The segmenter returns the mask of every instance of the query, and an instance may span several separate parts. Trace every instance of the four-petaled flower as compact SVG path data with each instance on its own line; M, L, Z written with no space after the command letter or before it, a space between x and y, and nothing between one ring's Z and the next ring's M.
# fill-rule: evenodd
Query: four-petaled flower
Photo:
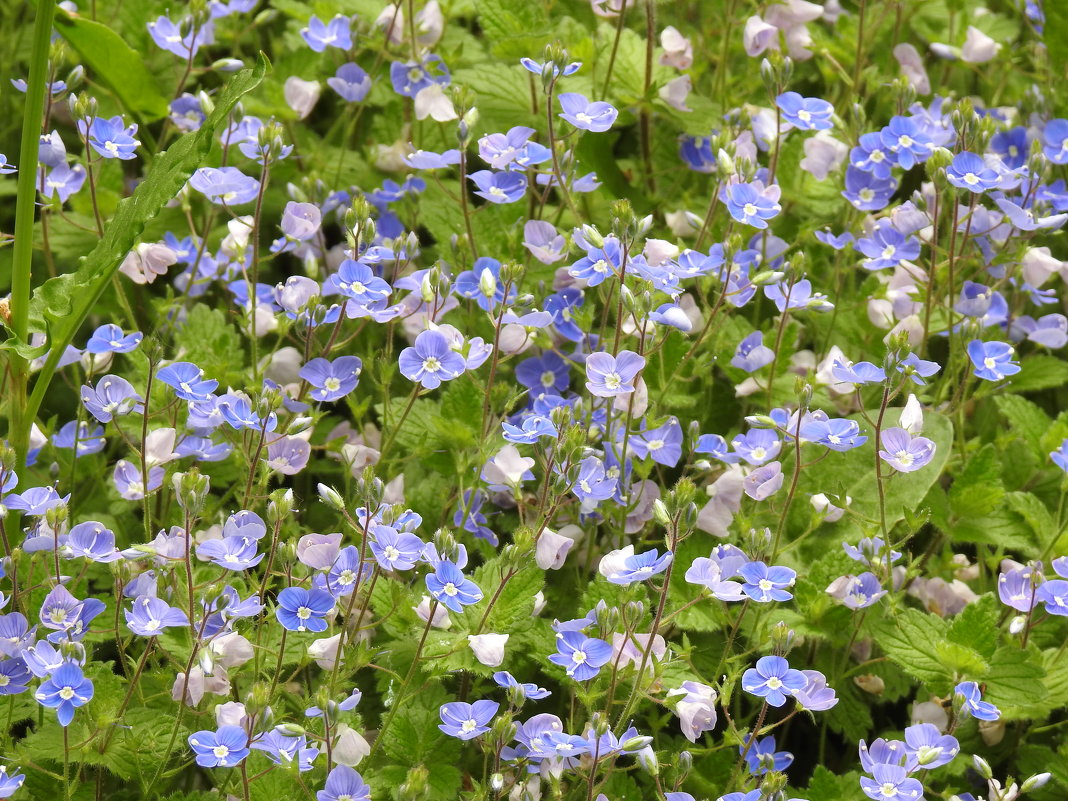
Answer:
M804 689L809 682L801 671L790 668L786 659L778 656L764 656L758 660L755 667L746 670L742 678L742 686L745 691L753 695L764 698L770 706L780 707L785 704L787 696Z

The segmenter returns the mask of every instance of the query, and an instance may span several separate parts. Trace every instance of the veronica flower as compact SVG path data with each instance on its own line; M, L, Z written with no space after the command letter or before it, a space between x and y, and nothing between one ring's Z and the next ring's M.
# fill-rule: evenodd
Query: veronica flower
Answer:
M318 633L326 630L328 626L324 617L335 608L335 598L328 593L317 589L308 590L300 587L288 587L279 592L276 617L286 630L302 632L307 631Z
M440 153L422 150L417 150L405 157L404 162L415 169L422 170L444 169L460 163L460 154L458 149L451 149Z
M206 117L199 98L185 91L185 93L171 101L169 105L169 119L176 128L183 132L189 132L199 130Z
M99 154L105 158L112 159L129 160L135 158L135 150L140 143L133 135L137 132L138 125L125 126L121 116L116 116L109 119L95 116L87 127L85 120L79 120L78 128L83 137L87 138L90 146Z
M563 631L556 634L558 652L548 657L549 661L565 668L567 676L579 681L584 681L594 678L600 670L612 657L612 647L607 641L587 637L579 631Z
M9 509L20 511L32 516L43 516L47 510L57 506L64 505L69 501L70 494L61 497L53 487L32 487L21 493L10 493L4 499L4 505Z
M1006 343L994 341L986 342L977 339L969 342L967 346L967 354L975 367L974 375L982 379L992 381L1000 381L1006 377L1020 372L1020 365L1012 360L1015 353L1014 349Z
M72 195L81 190L87 177L85 167L79 164L69 165L62 162L46 173L44 169L39 170L38 189L45 198L57 197L60 203L66 203Z
M561 93L558 97L562 111L559 116L566 120L577 128L593 132L604 132L610 130L618 115L618 111L608 103L603 101L590 101L584 96L578 93Z
M450 349L448 341L443 334L437 331L428 330L420 333L416 338L414 346L405 348L400 355L399 360L400 372L408 379L421 384L425 389L434 389L443 382L456 378L466 370L466 364L462 356Z
M946 179L954 186L978 194L997 187L1000 183L1001 179L997 172L986 165L982 157L967 151L963 151L955 155L950 166L946 168Z
M58 722L64 727L68 726L73 719L75 709L88 703L94 695L94 687L92 682L84 676L80 668L75 664L67 662L60 667L47 679L39 687L35 693L35 700L44 707L56 709Z
M188 60L195 56L202 45L211 45L214 41L214 24L210 21L200 25L194 25L190 18L183 22L181 26L188 27L184 36L181 27L165 16L160 16L154 21L147 23L147 27L151 37L158 46L179 57Z
M463 740L471 740L490 730L489 725L499 709L499 704L495 702L486 700L479 700L472 704L461 702L444 703L439 710L439 715L442 721L438 728L447 735Z
M83 601L78 600L62 585L58 585L51 590L42 603L40 610L40 620L43 627L54 630L48 639L53 642L64 640L79 640L87 633L89 622L105 610L105 604L97 599L89 597Z
M360 102L365 99L372 87L371 79L364 69L354 62L349 62L338 67L334 76L326 79L326 83L344 100L351 103Z
M1035 593L1035 601L1044 603L1047 613L1060 616L1068 616L1068 581L1061 579L1054 579L1044 582Z
M587 377L586 387L593 394L600 397L612 397L628 394L634 391L634 380L646 363L645 358L629 350L621 350L617 356L602 351L593 353L587 356L585 365Z
M448 85L451 79L449 71L441 57L434 55L426 55L421 62L392 62L390 69L390 79L395 92L403 96L414 98L423 90L435 84Z
M278 765L289 766L295 763L299 772L305 772L313 769L315 758L321 753L317 747L308 747L306 735L288 735L279 727L275 727L265 734L259 735L251 745L252 749L264 752L271 761Z
M314 388L309 394L312 399L321 402L329 402L337 400L353 391L357 386L362 368L362 361L354 356L342 356L332 361L322 358L317 358L310 361L301 368L299 375Z
M906 767L910 772L918 768L933 769L948 764L960 751L959 743L955 737L941 732L938 727L930 723L921 723L906 728L904 733L906 746L907 760Z
M750 465L759 466L773 459L779 454L782 444L774 430L770 429L754 429L743 435L738 435L733 439L731 444L737 454Z
M203 767L234 767L241 763L250 753L248 735L242 727L231 725L225 725L214 731L201 730L188 737L188 742L196 757L197 764Z
M752 775L763 775L772 771L782 772L793 763L794 758L791 753L784 751L776 751L776 738L773 735L757 740L749 747L745 757L748 769ZM752 735L746 735L743 742L739 747L739 753L744 751ZM743 801L750 801L747 795Z
M874 132L860 135L858 145L851 150L849 157L851 167L861 171L870 173L877 179L886 180L891 177L893 167L897 161L895 154L884 146L880 132Z
M780 707L785 704L787 696L807 686L807 678L798 670L790 668L786 659L776 656L764 656L758 660L755 667L746 670L742 678L742 686L745 691L758 697L762 697L771 706Z
M482 600L483 594L480 588L463 574L459 567L451 562L443 560L438 563L434 573L429 574L424 578L428 590L435 599L451 611L458 613L462 612L464 606L475 604Z
M911 261L919 257L921 251L920 240L914 236L906 236L899 231L890 222L883 220L878 224L869 237L858 239L855 247L868 257L861 265L867 270L879 270L898 266L903 261Z
M997 707L990 703L982 700L981 692L977 683L973 681L965 681L955 686L955 696L962 705L961 711L969 714L977 719L991 721L997 720L1000 716L1000 712Z
M781 110L785 120L801 130L826 130L833 127L832 116L834 112L833 106L828 101L813 97L806 98L795 92L790 91L779 95L776 99L776 105Z
M338 14L326 24L315 15L308 20L308 25L301 30L301 35L304 40L313 51L321 53L328 47L334 47L346 51L352 49L351 21L348 17Z
M392 289L386 281L375 274L371 267L361 262L347 259L340 264L337 272L324 283L324 294L336 292L363 306L385 299L392 293Z
M886 374L884 370L869 362L864 361L856 363L835 361L832 366L831 373L836 381L860 385L871 383L880 383L886 381Z
M128 628L137 635L149 637L158 636L168 627L187 627L189 623L186 613L175 607L171 607L162 600L154 597L143 596L135 599L132 608L124 611Z
M25 780L25 774L18 773L16 767L15 772L8 774L8 765L0 765L0 798L7 798L14 794L23 784Z
M732 217L739 222L760 229L766 229L768 220L778 215L783 209L778 202L781 191L776 184L766 188L758 183L735 183L724 186L720 193L720 198L726 205Z
M75 457L101 452L105 445L103 427L95 426L90 430L90 423L71 421L59 429L52 437L52 442L55 447L63 449L76 449Z
M600 247L586 244L586 255L570 266L568 272L572 277L583 280L590 287L597 286L610 276L619 273L622 269L622 259L623 255L618 238L613 235L608 235Z
M521 199L525 194L527 187L527 179L523 174L509 171L493 172L486 170L479 170L468 176L478 189L475 194L495 204L512 203Z
M926 383L923 379L929 378L940 370L940 365L935 362L920 359L915 353L910 353L907 357L896 364L895 369L914 383L923 387Z
M643 581L665 571L672 561L672 554L666 551L662 556L654 549L636 555L632 545L618 551L614 551L602 557L599 569L610 583L626 585L639 581Z
M755 331L743 339L739 344L729 364L750 373L754 372L773 361L775 357L774 352L763 344L763 332Z
M393 527L382 525L373 525L372 530L373 538L370 543L372 553L382 569L387 571L410 570L418 562L425 547L425 543L415 535L408 532L399 532Z
M128 353L135 349L143 339L143 334L136 331L126 335L119 326L112 324L105 324L97 328L90 337L85 347L86 351L94 354L109 353Z
M124 459L119 459L111 476L116 490L121 497L127 500L140 500L146 495L158 490L162 485L165 472L164 467L156 466L150 468L148 474L148 487L144 483L144 476L139 465Z
M896 155L898 164L905 170L911 169L915 164L926 161L933 151L933 145L931 139L917 123L915 119L901 116L894 116L888 125L883 128L880 134L883 145Z
M65 558L86 558L97 563L108 563L122 558L121 554L116 550L114 533L96 521L86 521L72 527L67 536L62 552Z
M792 569L781 566L767 566L763 561L754 561L741 566L738 570L738 575L745 581L741 588L749 598L756 602L765 603L773 601L788 601L794 596L785 589L791 587L796 579L796 573Z
M718 697L716 690L702 683L691 681L684 681L679 687L668 691L668 697L679 695L683 696L676 704L675 711L679 718L681 730L689 741L696 743L702 733L713 730L717 722L716 704Z
M248 569L258 564L265 555L257 553L257 541L248 537L234 536L225 536L221 538L205 540L196 546L196 553L198 558L205 561L209 561L218 566L226 569L238 571Z
M203 167L194 172L189 181L190 186L207 197L212 203L220 205L238 205L255 200L260 189L259 180L244 174L236 167L223 167L219 168Z
M506 133L492 133L478 139L479 157L496 170L502 170L507 168L528 143L531 136L535 133L535 129L524 126L514 126Z
M803 440L823 445L835 451L843 452L861 446L867 441L867 437L860 434L860 428L858 422L844 418L833 418L826 420L815 420L802 424L800 433Z
M539 76L543 74L547 68L551 69L553 78L563 77L567 77L575 73L582 66L582 62L572 62L562 67L551 61L548 61L543 64L536 61L528 57L524 57L520 59L520 63L525 69L534 74Z
M539 700L551 695L551 692L532 683L521 683L513 676L504 670L493 674L492 678L497 685L506 689L517 688L521 688L525 699L534 700Z
M883 177L852 167L846 169L845 180L845 188L841 194L856 208L865 211L878 211L886 207L891 197L897 188L897 181L889 176Z
M328 774L324 789L316 792L317 801L370 801L371 797L370 788L363 780L360 774L351 767L339 764L332 768Z
M849 575L841 577L828 586L826 592L833 597L841 601L846 607L854 610L866 608L871 606L888 593L882 587L878 578L872 572L865 572L858 576Z
M1053 463L1066 473L1068 473L1068 439L1064 439L1059 448L1049 453Z
M1006 215L1013 226L1027 232L1043 229L1058 228L1068 219L1068 212L1044 217L1036 217L1033 208L1025 208L1005 198L996 198L995 202L999 209Z
M803 688L794 690L793 695L798 707L812 711L825 711L835 706L839 701L833 688L828 687L826 677L818 671L812 670L800 671L807 681Z
M860 779L861 788L868 797L877 801L914 801L922 797L923 787L920 781L908 777L906 769L898 765L884 764L877 763L873 765L871 771L874 779L863 775Z
M648 429L628 439L630 446L636 457L642 459L649 457L655 462L668 467L673 467L677 465L682 455L683 432L678 420L673 417L654 429Z
M159 370L155 376L163 383L174 388L176 395L180 398L191 401L206 400L218 386L218 381L210 379L203 379L204 371L191 362L175 362Z
M22 657L10 659L0 660L0 696L20 694L26 690L34 675L29 669Z
M89 385L83 385L81 389L81 399L87 411L97 420L102 423L112 422L113 417L127 414L134 410L143 399L126 379L113 375L105 375L98 382L95 388Z
M559 432L555 425L550 418L538 415L534 415L523 418L521 427L502 421L503 436L506 441L516 444L532 444L542 437L548 437L554 439L559 438Z
M914 472L926 466L933 458L936 448L935 443L929 439L921 436L912 437L904 428L895 427L886 429L881 432L879 457L900 472Z
M784 479L781 463L776 460L750 471L743 480L743 489L745 494L757 501L763 501L781 489Z

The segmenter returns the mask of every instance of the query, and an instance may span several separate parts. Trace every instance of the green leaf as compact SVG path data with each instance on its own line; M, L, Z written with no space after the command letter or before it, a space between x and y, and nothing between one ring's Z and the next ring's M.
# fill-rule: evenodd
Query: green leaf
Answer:
M1048 415L1037 405L1021 396L1009 394L1003 394L994 397L993 402L1008 424L1011 430L1032 447L1036 452L1040 452L1042 436L1052 423Z
M1042 681L1045 675L1041 653L1032 646L1030 649L1008 648L1000 649L991 661L989 670L984 677L986 688L984 699L999 707L1004 717L1008 719L1015 719L1023 716L1017 708L1026 707L1045 698L1047 691Z
M997 648L998 634L998 623L1001 612L1000 604L993 593L987 593L976 601L965 606L963 610L953 618L947 636L950 641L970 648L987 660L993 657Z
M1068 363L1055 356L1044 354L1038 354L1022 360L1021 365L1021 372L1012 378L1010 384L1013 392L1028 392L1060 387L1068 383Z
M964 469L954 482L949 493L950 508L955 518L973 518L982 517L991 513L999 506L1005 495L1005 491L1000 478L1000 466L995 448L992 444L987 444L968 460Z
M947 637L949 626L945 621L930 613L924 613L914 609L907 609L896 617L885 620L876 628L874 634L876 641L886 654L908 674L923 682L948 686L951 678L938 647Z
M86 18L62 12L56 15L55 27L77 53L95 78L111 89L130 113L143 119L152 120L164 117L168 110L168 102L159 89L151 72L146 69L143 57L127 45L119 35L106 26Z
M859 773L852 771L843 775L837 775L821 765L817 765L813 773L808 786L804 793L808 801L840 801L855 796L859 778Z

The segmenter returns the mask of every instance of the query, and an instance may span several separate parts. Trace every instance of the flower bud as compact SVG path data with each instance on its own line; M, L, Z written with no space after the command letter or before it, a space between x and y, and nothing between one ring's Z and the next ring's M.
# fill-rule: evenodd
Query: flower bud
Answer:
M977 773L984 779L989 780L993 778L992 770L988 762L978 755L973 755L973 765Z
M1033 775L1024 781L1020 788L1021 793L1025 793L1042 788L1048 783L1051 777L1051 773L1047 772L1037 774Z
M344 511L345 505L341 495L334 489L320 482L317 486L317 490L321 500L329 506L338 511Z

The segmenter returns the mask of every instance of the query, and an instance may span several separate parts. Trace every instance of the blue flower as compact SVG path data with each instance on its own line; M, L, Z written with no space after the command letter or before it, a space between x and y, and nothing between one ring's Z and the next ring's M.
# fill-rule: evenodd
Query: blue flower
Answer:
M781 566L767 566L763 561L754 561L746 564L739 568L738 573L745 582L741 588L751 600L763 603L774 601L787 601L793 597L791 593L787 592L786 588L792 586L796 578L796 573L792 569Z
M75 457L101 452L104 448L105 444L103 427L95 426L90 430L90 423L71 421L59 429L52 437L52 442L55 447L63 449L76 449Z
M189 17L179 26L166 16L161 16L146 25L151 37L158 46L187 61L195 56L202 45L208 45L214 43L214 24L210 21L200 25L194 25ZM185 34L181 31L185 27Z
M332 361L322 358L315 358L303 366L298 375L314 388L309 394L312 399L321 402L329 402L337 400L352 392L357 386L362 368L362 361L354 356L342 356Z
M89 622L105 610L105 604L97 599L91 598L81 601L76 598L62 585L57 585L48 594L40 606L40 621L44 627L53 630L48 639L53 642L65 640L80 640L87 632Z
M144 477L140 466L128 460L120 459L116 463L112 476L113 483L119 496L127 500L141 500L146 495L158 490L162 485L165 474L164 468L159 466L151 467L148 473L148 486L144 486Z
M755 696L764 698L771 706L780 707L785 704L787 696L805 688L807 681L806 677L798 670L790 668L786 659L778 656L764 656L758 660L755 667L746 670L742 678L742 686L745 691Z
M542 75L547 67L551 69L553 77L556 78L561 76L566 77L572 75L582 66L582 62L572 62L562 67L551 61L548 61L543 64L535 61L528 57L520 58L520 64L530 72L536 75Z
M419 560L426 544L415 535L407 532L399 532L394 528L383 525L373 525L371 531L373 538L370 543L370 548L375 558L384 571L411 570Z
M895 369L914 383L921 386L926 384L925 379L931 377L941 369L940 365L935 362L920 359L915 353L911 353L896 365Z
M372 88L372 80L364 69L354 62L349 62L338 67L334 76L327 78L325 83L346 101L351 103L363 101Z
M112 324L105 324L97 328L90 337L84 350L94 354L109 353L128 353L135 349L143 339L143 334L136 331L126 335L119 326Z
M174 389L177 396L185 400L194 401L207 399L218 386L218 381L211 379L203 379L204 371L191 362L176 362L158 370L156 378Z
M308 747L306 735L287 735L279 726L260 736L252 743L251 748L265 753L269 759L277 765L288 766L295 763L299 772L305 772L314 768L314 761L321 751L315 747Z
M1051 459L1063 472L1068 473L1068 439L1065 439L1057 450L1050 452Z
M776 741L774 735L756 740L750 747L745 757L748 769L752 775L760 776L772 771L784 771L794 760L793 754L785 751L776 751ZM739 746L739 753L745 751L745 747L752 735L746 735L743 744ZM744 801L750 801L749 795L743 797Z
M795 92L791 91L779 95L776 99L776 105L782 112L784 119L801 130L827 130L833 127L832 116L834 112L832 104L825 100L813 97L806 98Z
M739 344L729 364L750 373L755 372L773 361L775 357L774 351L763 344L763 332L755 331L743 339Z
M832 365L831 373L835 380L844 383L850 383L860 385L871 383L883 383L886 379L886 374L884 370L869 362L863 361L856 363L849 362L843 363L836 360Z
M867 270L878 270L895 267L903 261L910 261L918 258L921 251L921 244L917 237L903 235L887 219L879 222L868 238L857 239L856 248L868 257L861 264Z
M965 681L955 686L955 696L961 704L961 712L969 714L977 719L991 721L997 720L1000 716L1000 712L997 707L990 703L982 700L981 692L977 683L973 681Z
M83 676L82 670L75 664L68 662L61 666L45 681L41 684L35 693L35 699L44 707L56 709L58 722L64 727L68 726L73 719L75 709L88 703L94 695L93 683Z
M800 434L803 440L820 444L836 451L843 452L860 446L867 442L867 437L860 434L860 428L858 422L844 418L832 418L825 420L813 420L802 424Z
M135 599L132 608L124 611L128 628L137 635L149 637L160 636L165 628L189 626L189 621L184 611L170 606L165 602L157 597L143 596Z
M325 617L335 606L335 598L328 593L317 589L310 590L299 587L287 587L279 593L277 601L276 617L286 630L302 632L322 632L328 628Z
M726 205L732 217L739 222L761 229L767 229L767 220L772 219L780 213L782 207L778 202L780 191L777 185L765 188L757 183L733 183L723 187L720 193L720 198Z
M846 607L854 610L867 608L875 604L879 599L887 594L877 577L872 572L865 572L857 576L851 576L843 577L845 583L838 592L832 593L837 597L841 597L842 602ZM837 586L839 579L832 587Z
M878 763L872 766L873 779L863 775L860 779L861 788L866 795L875 801L915 801L923 796L923 787L920 781L908 777L907 771L903 766Z
M442 722L438 727L441 731L450 736L463 740L470 740L490 730L489 724L499 709L499 703L487 700L480 700L473 703L455 702L443 704L439 710L439 715Z
M657 463L669 467L677 465L682 456L683 432L678 420L673 417L654 429L647 429L629 439L631 449L637 458L642 459L648 457Z
M927 722L907 727L904 732L907 757L907 769L911 771L918 768L933 769L949 763L960 752L958 740L949 734L944 734L935 726Z
M124 416L137 408L142 399L130 383L124 378L114 375L105 375L98 382L95 388L89 385L83 385L81 389L81 399L87 411L101 423L111 422L114 416Z
M260 185L258 180L243 173L235 167L223 167L219 168L203 167L194 172L188 181L191 187L204 195L214 204L232 206L250 202L255 199L260 189Z
M996 171L987 166L982 157L967 151L963 151L955 155L950 166L946 168L946 177L950 184L958 188L964 189L977 194L997 187L1001 181L1000 177Z
M0 798L7 798L14 794L22 785L25 780L25 775L17 772L17 767L14 772L8 773L8 765L0 765Z
M1061 579L1053 579L1045 582L1039 587L1034 596L1036 602L1040 602L1045 604L1046 611L1050 614L1062 616L1068 616L1068 581Z
M324 284L324 295L337 292L359 305L365 306L384 299L392 293L392 288L387 282L376 274L372 268L363 262L345 259L339 267L337 272L329 277Z
M79 192L83 186L87 177L85 167L79 164L69 165L65 163L61 163L50 170L47 174L42 171L38 180L38 189L45 198L57 197L60 203L65 203L73 195Z
M518 364L515 369L515 375L518 381L533 392L537 393L553 391L558 394L564 393L569 387L570 364L554 351L547 351L539 356L527 358Z
M615 356L603 351L592 353L586 359L585 365L587 377L586 387L593 394L600 397L612 397L629 394L635 390L633 381L646 364L645 358L629 350L622 350Z
M551 692L532 683L521 683L507 671L500 671L493 674L492 678L497 685L505 689L514 688L522 688L524 698L532 700L539 700L550 696Z
M849 158L851 168L872 174L876 179L885 180L891 178L892 168L897 162L895 154L883 145L882 135L878 132L862 134L858 141L858 145L851 150Z
M894 116L888 125L883 128L880 133L883 146L895 154L899 165L906 170L911 169L915 164L926 161L933 151L933 144L930 138L911 117Z
M586 255L570 266L567 272L574 278L584 280L588 286L592 287L600 284L608 277L619 273L622 268L622 252L618 238L613 235L604 237L603 245L599 247L586 243Z
M370 787L364 783L361 775L352 768L344 765L338 765L330 770L323 790L316 792L317 801L370 801Z
M23 512L32 516L43 516L48 509L65 504L69 501L70 495L60 496L53 487L32 487L21 493L12 493L4 497L4 505L8 508Z
M846 170L845 181L845 188L841 194L856 208L865 211L877 211L886 207L891 197L897 188L897 181L890 176L882 177L851 166Z
M447 85L451 79L449 71L441 57L434 55L426 55L420 63L412 62L392 62L390 69L390 75L392 86L397 94L413 98L423 89L435 84Z
M633 554L633 546L628 546L632 553L623 559L622 564L612 565L609 573L604 573L608 581L615 584L626 585L639 581L644 581L666 570L672 560L672 552L666 552L661 556L656 548L639 554Z
M351 26L351 18L338 14L326 24L314 14L309 20L308 25L301 30L301 36L313 51L321 53L328 47L335 47L342 50L348 50L352 49Z
M532 444L542 437L547 437L554 439L559 438L559 432L555 425L550 418L539 415L531 415L523 419L520 427L507 422L502 422L503 436L506 441L518 444Z
M1041 136L1044 154L1049 161L1056 164L1063 164L1068 163L1068 120L1061 118L1056 118L1048 121L1043 130Z
M85 120L79 120L78 125L79 130L95 151L105 158L112 159L129 160L135 158L134 150L141 143L132 136L137 132L138 125L125 126L120 115L107 119L95 116L87 127Z
M527 177L520 173L508 171L494 172L487 170L481 170L467 176L478 188L475 194L495 204L513 203L523 198L527 188Z
M257 540L248 537L238 536L222 536L224 537L205 540L196 546L196 553L198 558L205 561L209 561L218 566L226 569L238 571L248 569L258 564L263 559L264 554L258 552Z
M825 711L835 706L839 701L833 688L828 687L826 677L818 671L812 670L802 670L802 674L806 680L806 684L802 689L794 690L793 694L798 707L811 711Z
M509 286L506 297L505 287L500 275L501 263L495 259L484 256L475 261L470 270L466 270L457 275L455 282L455 290L458 295L475 301L482 310L493 312L501 302L511 304L517 294L514 286Z
M731 443L736 453L750 465L759 466L773 459L779 454L782 444L777 435L772 429L754 429L743 435L736 436Z
M188 742L196 756L196 763L203 767L234 767L241 763L250 753L248 736L243 728L231 725L223 725L216 731L201 730L189 736Z
M914 472L927 465L933 457L936 449L935 443L930 439L919 436L915 437L899 426L881 430L879 457L900 472Z
M483 594L480 588L472 581L466 578L458 566L448 561L442 561L438 563L434 573L428 574L425 578L427 589L434 598L450 610L457 613L462 612L464 606L475 604L482 600Z
M442 382L454 379L465 371L466 364L462 356L450 349L448 341L441 332L428 330L420 333L416 338L414 345L403 350L399 358L400 372L407 378L420 384L427 389L433 389L439 386Z
M30 671L22 656L11 659L0 660L0 696L20 694L25 691L34 674Z
M577 128L593 132L604 132L610 130L618 115L618 111L608 103L603 101L590 101L580 93L563 93L558 96L562 111L559 116L566 120Z
M975 367L974 375L982 379L992 381L1000 381L1006 377L1020 372L1020 365L1012 360L1015 352L1011 345L999 341L985 342L977 339L970 341L966 348L969 357Z
M94 562L103 563L108 563L122 558L122 554L116 550L114 533L98 521L85 521L74 526L67 535L66 542L61 548L61 552L65 558L86 558Z
M579 631L565 631L556 633L558 652L549 656L549 661L557 665L564 667L567 675L579 681L583 681L594 678L602 667L612 658L612 647L607 641L587 637Z

